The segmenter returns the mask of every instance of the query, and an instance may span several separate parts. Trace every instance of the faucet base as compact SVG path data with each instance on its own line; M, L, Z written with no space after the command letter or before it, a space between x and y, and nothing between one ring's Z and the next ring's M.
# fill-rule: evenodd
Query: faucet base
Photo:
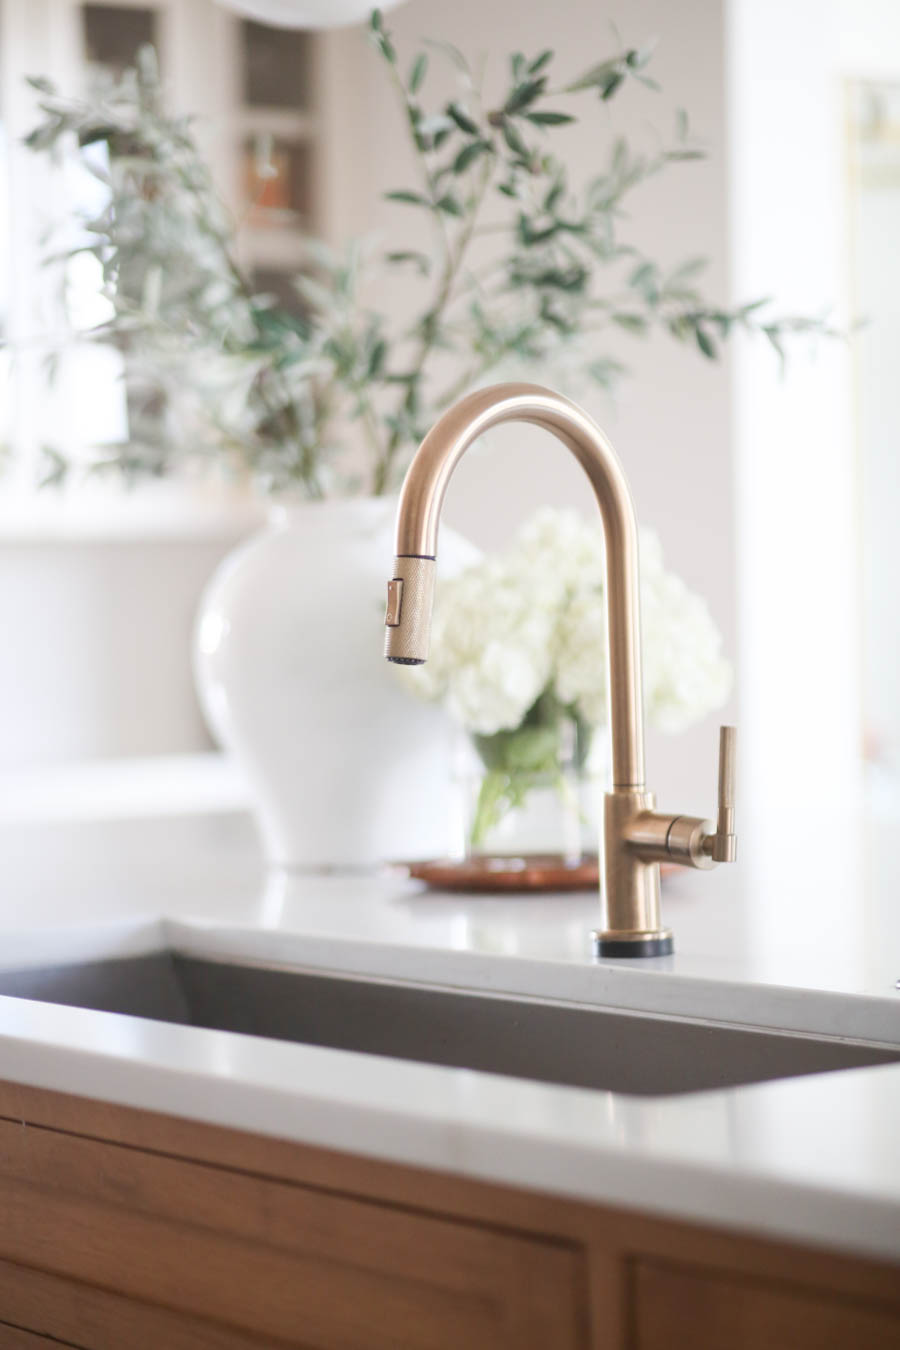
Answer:
M663 929L653 931L628 934L612 931L607 932L596 930L592 932L593 956L600 958L645 958L672 955L674 948L673 937L670 930Z

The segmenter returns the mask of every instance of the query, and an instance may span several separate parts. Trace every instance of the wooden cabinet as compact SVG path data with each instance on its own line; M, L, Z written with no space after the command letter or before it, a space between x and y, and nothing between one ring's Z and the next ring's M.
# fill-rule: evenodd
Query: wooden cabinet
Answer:
M0 1256L84 1284L111 1288L124 1298L161 1306L187 1316L221 1319L226 1325L282 1343L324 1350L457 1350L534 1350L546 1346L575 1350L581 1254L572 1242L517 1235L379 1203L130 1148L104 1141L1 1121L0 1136Z
M736 1278L678 1266L639 1261L634 1274L636 1321L635 1350L670 1350L677 1345L696 1350L806 1350L897 1350L900 1345L900 1310L832 1296L826 1291L795 1288L781 1282Z
M71 1281L35 1269L0 1261L0 1350L30 1350L45 1346L74 1345L77 1350L258 1350L269 1343L255 1335L250 1337L209 1320L184 1316L167 1309L112 1293L104 1289Z
M468 1350L835 1350L900 1350L900 1277L892 1267L407 1168L0 1083L0 1350L33 1350L45 1344L100 1350Z
M66 1342L36 1334L23 1329L0 1323L0 1350L50 1350L55 1346L72 1346L72 1342ZM80 1350L76 1345L72 1350Z
M24 1329L0 1323L0 1350L50 1350L54 1346L72 1346L72 1342L65 1342L33 1333ZM72 1349L79 1350L79 1346Z

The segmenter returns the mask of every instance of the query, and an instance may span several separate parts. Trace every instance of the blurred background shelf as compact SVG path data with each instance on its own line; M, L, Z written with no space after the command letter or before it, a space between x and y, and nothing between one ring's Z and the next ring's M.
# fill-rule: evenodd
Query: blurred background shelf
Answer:
M41 821L75 821L135 819L248 811L251 798L239 770L227 756L217 752L188 755L168 755L78 762L50 767L0 771L0 825Z
M79 208L79 186L68 187L72 201L59 201L59 183L21 143L38 119L38 94L25 83L24 72L40 73L69 93L121 76L148 43L156 49L169 113L189 116L219 192L238 227L237 257L261 288L298 306L291 281L306 265L305 237L333 234L324 149L327 128L335 124L334 104L341 94L335 80L323 78L329 35L271 28L238 17L210 0L121 0L116 4L87 4L72 0L1 0L0 117L9 166L7 202L0 185L0 215L8 217L9 270L0 280L0 337L21 347L12 394L0 416L0 442L10 447L16 466L11 487L28 496L42 475L43 446L51 445L68 456L81 445L100 445L129 435L129 409L118 385L118 371L110 353L82 352L65 358L78 372L69 378L78 393L77 408L56 415L41 397L44 352L37 350L33 335L47 330L47 315L54 312L53 282L40 267L46 225ZM0 355L0 383L9 376L7 359Z

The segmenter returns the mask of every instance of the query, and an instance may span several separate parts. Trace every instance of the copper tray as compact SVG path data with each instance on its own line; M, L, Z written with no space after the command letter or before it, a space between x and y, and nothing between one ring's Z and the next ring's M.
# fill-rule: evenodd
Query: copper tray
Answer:
M577 862L568 862L562 854L536 855L490 856L464 860L442 859L401 863L410 876L437 890L478 893L504 892L591 891L599 887L599 867L597 854L586 854ZM676 869L674 864L660 864L661 877Z
M528 892L594 890L599 886L598 855L585 855L574 863L558 855L487 856L465 860L443 859L405 863L410 876L433 888L447 891L480 892Z

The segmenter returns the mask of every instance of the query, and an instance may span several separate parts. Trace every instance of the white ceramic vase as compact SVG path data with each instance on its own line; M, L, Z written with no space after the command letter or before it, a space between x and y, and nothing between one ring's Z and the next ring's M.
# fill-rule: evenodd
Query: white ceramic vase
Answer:
M201 702L212 731L244 770L255 800L267 858L275 865L291 867L371 867L387 861L441 856L449 849L456 816L451 779L452 729L444 712L411 696L383 656L383 620L386 583L392 560L395 499L343 499L275 508L269 524L224 561L206 590L196 626L195 670ZM441 533L440 571L447 576L478 557L476 548L444 526Z

